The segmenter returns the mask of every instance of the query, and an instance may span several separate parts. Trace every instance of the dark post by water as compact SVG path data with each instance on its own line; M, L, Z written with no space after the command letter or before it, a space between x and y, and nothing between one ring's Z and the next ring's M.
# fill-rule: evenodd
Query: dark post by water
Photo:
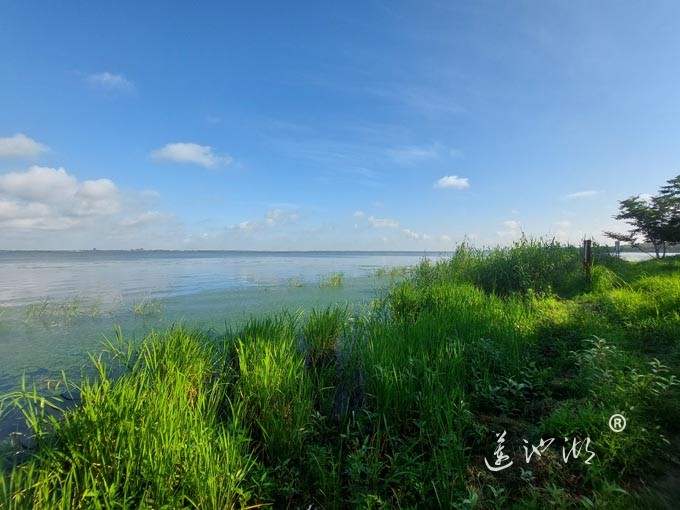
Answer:
M584 240L584 263L585 275L586 283L589 284L591 277L591 269L592 255L591 250L592 240Z

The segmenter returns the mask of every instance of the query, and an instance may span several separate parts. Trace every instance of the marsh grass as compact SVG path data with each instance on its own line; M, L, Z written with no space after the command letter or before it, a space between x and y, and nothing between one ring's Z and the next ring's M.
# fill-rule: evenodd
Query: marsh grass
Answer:
M515 293L534 293L539 294L555 292L568 297L582 291L584 284L581 254L577 247L563 245L558 242L523 237L508 248L500 247L486 250L472 247L464 243L457 248L452 258L432 264L427 260L415 269L415 280L426 285L437 279L442 279L448 282L470 283L478 286L487 292L505 296Z
M410 273L411 269L408 267L402 266L404 267L380 267L376 269L374 275L379 278L383 278L388 277L391 279L396 279L406 277Z
M144 317L158 315L162 312L163 306L161 300L155 299L146 298L142 300L133 304L132 310L136 315Z
M98 318L109 314L102 309L102 303L99 301L94 301L90 303L83 302L77 298L60 301L55 301L45 298L40 301L27 306L24 313L24 324L30 324L35 322L39 322L46 326L51 326L74 321L84 318Z
M48 399L25 389L11 398L20 406L30 427L33 443L30 460L16 465L2 487L2 500L7 508L125 508L130 506L147 508L196 506L202 508L233 508L249 497L248 484L243 483L254 464L248 448L249 440L241 418L240 403L232 402L227 396L228 384L216 377L212 369L217 350L207 344L201 336L178 328L162 336L153 333L135 353L135 360L129 357L130 350L115 348L109 353L131 368L114 382L101 356L92 359L98 377L80 384L81 406L65 413L60 421L47 411L60 405L58 399Z
M26 309L24 322L29 323L36 320L46 324L72 321L85 315L85 311L82 308L80 301L76 299L55 302L46 298L39 302L29 305Z
M303 355L297 351L294 337L266 338L256 337L254 341L245 342L239 341L236 348L238 359L238 373L237 392L239 399L245 406L244 411L254 426L254 434L264 446L264 455L268 462L282 462L292 457L299 457L302 451L304 439L308 435L312 419L312 389L309 378L305 370Z
M268 506L294 508L647 508L655 495L645 490L657 464L672 469L671 455L664 453L680 422L680 315L680 267L676 261L624 262L597 252L590 284L585 281L578 248L525 238L512 247L486 251L462 246L452 259L434 264L424 260L409 277L393 282L388 293L365 310L335 307L252 318L246 325L219 338L179 327L150 335L137 347L124 342L121 335L104 354L92 358L96 378L79 384L80 404L65 410L59 398L26 388L3 399L5 409L21 409L31 433L5 451L6 474L0 485L0 508L230 508ZM526 465L521 450L521 439L590 437L597 456L591 465L576 459L564 463L558 446ZM482 459L493 458L496 433L506 430L515 465L502 473L490 473ZM617 435L606 426L609 415L624 413L629 429Z
M319 286L322 287L343 287L344 277L343 273L334 273L332 274L326 275L322 277Z
M304 338L309 361L312 366L317 367L324 364L330 363L335 360L336 351L340 336L347 323L348 317L348 310L336 307L329 307L324 310L313 309L311 313L302 328L302 334Z
M95 301L90 304L86 311L86 315L92 318L97 318L105 316L110 315L110 312L104 311L101 301Z

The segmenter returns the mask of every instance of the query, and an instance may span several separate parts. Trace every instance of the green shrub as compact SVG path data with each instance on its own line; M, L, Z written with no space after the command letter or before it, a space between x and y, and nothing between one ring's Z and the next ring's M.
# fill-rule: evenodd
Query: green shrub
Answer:
M66 508L183 507L189 504L205 508L234 508L249 500L253 484L248 480L256 462L249 452L249 438L242 419L243 409L230 403L227 385L213 376L212 363L218 353L201 335L178 328L161 335L151 334L138 349L112 348L112 355L120 359L123 369L130 367L122 376L114 380L109 374L111 368L100 357L93 360L98 376L94 382L85 382L79 388L80 406L64 411L62 419L56 420L48 408L59 404L58 400L49 400L33 391L25 391L12 395L14 404L21 409L30 425L33 445L28 460L16 460L7 482L0 485L0 506L4 504L9 508Z

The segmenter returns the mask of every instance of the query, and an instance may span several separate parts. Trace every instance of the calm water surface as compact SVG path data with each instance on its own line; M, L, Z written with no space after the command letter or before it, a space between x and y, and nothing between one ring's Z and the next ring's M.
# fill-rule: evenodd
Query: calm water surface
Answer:
M350 303L358 306L367 303L389 284L389 278L376 278L376 268L414 265L426 255L433 260L443 257L443 253L386 252L218 252L88 251L84 252L0 252L0 392L16 387L23 373L36 382L57 376L63 368L73 374L87 361L87 353L100 350L105 337L113 337L115 326L121 326L125 338L138 339L154 328L162 328L178 322L207 329L225 330L225 322L234 325L244 322L248 316L288 309L309 308L336 303ZM343 287L320 287L323 277L341 272L345 275Z

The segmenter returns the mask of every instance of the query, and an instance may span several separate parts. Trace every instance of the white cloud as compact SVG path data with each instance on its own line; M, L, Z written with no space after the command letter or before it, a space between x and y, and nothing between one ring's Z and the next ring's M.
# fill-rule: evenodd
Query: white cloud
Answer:
M639 195L639 199L647 203L651 203L652 201L653 196L652 195L647 193L644 193Z
M49 151L48 147L20 133L17 133L10 137L0 138L0 157L33 157L38 155L42 152Z
M246 232L254 230L260 225L258 222L250 221L244 221L237 224L239 225L228 227L231 229L237 229Z
M599 191L589 190L585 190L587 191L582 191L569 194L565 195L567 199L575 199L591 197L596 195L600 193Z
M16 201L4 200L0 200L0 223L12 220L26 220L49 215L50 209L45 204L35 203L24 203Z
M396 228L400 226L400 223L396 220L388 218L376 218L372 216L368 216L368 220L371 226L375 228Z
M562 220L564 221L558 221L554 223L559 229L566 230L570 228L571 228L571 222L566 220Z
M502 238L518 238L521 234L521 225L519 221L513 220L507 220L502 222L502 230L496 232L497 235Z
M102 72L100 73L92 74L87 77L87 82L96 87L109 90L116 90L130 92L134 91L134 84L121 74L115 74L107 72Z
M358 210L354 213L354 217L364 217L365 215L366 214L362 211Z
M76 178L70 175L62 168L56 168L33 166L26 172L16 172L0 175L0 193L8 194L26 201L58 201L76 193L78 186Z
M25 172L14 172L0 175L0 225L8 228L58 230L69 228L81 222L85 218L115 214L120 209L120 201L118 189L112 181L105 179L78 181L74 176L70 175L62 168L54 168L34 166Z
M83 181L80 185L76 193L76 198L78 202L78 208L73 210L75 214L84 216L93 215L105 215L112 214L118 211L119 207L118 191L116 186L110 179L99 179L97 180Z
M409 229L402 229L402 233L404 233L407 237L411 239L420 241L421 240L429 240L430 236L427 234L423 234L415 232Z
M259 220L243 221L238 224L227 227L228 230L237 230L243 232L248 232L276 227L282 227L294 223L299 219L299 215L294 211L278 208L269 210L265 215L264 218Z
M273 209L267 212L265 216L265 224L270 227L277 226L281 226L296 222L299 217L297 213L283 209L277 208L278 209Z
M452 188L461 189L468 188L469 186L468 178L464 178L460 177L453 175L455 176L445 176L440 179L435 183L434 188Z
M200 165L206 168L213 168L228 165L232 162L232 158L226 155L222 156L214 155L212 147L199 145L194 143L186 143L180 142L178 143L172 143L168 144L163 147L152 152L151 157L155 159L172 161L180 163L192 163Z

